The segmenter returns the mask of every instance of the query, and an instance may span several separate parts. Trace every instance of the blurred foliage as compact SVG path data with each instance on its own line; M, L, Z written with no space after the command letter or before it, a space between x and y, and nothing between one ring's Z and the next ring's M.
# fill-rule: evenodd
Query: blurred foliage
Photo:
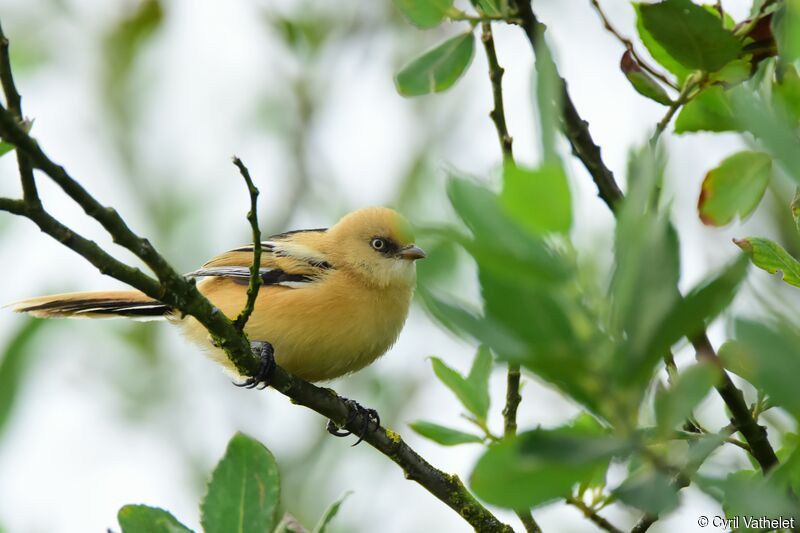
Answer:
M33 362L33 351L29 348L45 329L45 322L40 320L27 320L10 338L3 350L3 355L0 361L0 437L1 439L13 411L18 392Z

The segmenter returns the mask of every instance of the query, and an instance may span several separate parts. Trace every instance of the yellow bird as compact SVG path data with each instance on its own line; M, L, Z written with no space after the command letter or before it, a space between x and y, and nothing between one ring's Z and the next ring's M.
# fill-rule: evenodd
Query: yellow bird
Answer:
M279 366L297 376L310 381L329 380L361 369L386 352L396 340L406 319L415 285L415 261L425 257L423 250L415 246L410 224L402 215L388 208L372 207L351 212L329 229L296 230L272 236L262 243L261 274L263 282L245 331L251 341L274 349L274 360ZM30 299L12 304L13 310L41 317L82 317L93 318L126 317L137 319L164 318L181 326L189 338L206 348L211 357L237 376L236 370L222 351L212 345L204 327L191 317L183 318L167 306L137 291L108 291L60 294ZM235 318L245 306L254 246L248 245L223 253L188 275L199 279L198 290L231 319Z

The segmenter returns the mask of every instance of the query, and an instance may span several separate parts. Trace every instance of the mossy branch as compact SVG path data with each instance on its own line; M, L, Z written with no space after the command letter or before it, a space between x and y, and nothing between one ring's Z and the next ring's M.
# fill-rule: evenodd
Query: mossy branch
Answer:
M114 209L102 205L61 166L52 161L20 125L19 98L13 85L8 57L8 42L0 31L0 76L9 109L0 105L0 137L15 145L18 155L21 178L25 192L23 199L0 198L0 210L31 220L45 233L83 257L102 273L125 283L166 304L181 314L193 316L202 324L243 375L256 375L261 363L252 352L248 340L239 327L209 302L197 289L193 281L177 273L146 239L135 234ZM473 497L459 479L435 468L406 444L396 433L379 427L363 439L401 467L407 478L415 481L455 511L477 531L513 533L512 528L499 520ZM33 183L33 169L39 169L52 180L90 216L101 224L117 244L131 251L151 269L158 279L116 259L94 242L80 235L50 215L29 188ZM305 406L355 433L368 421L362 419L359 413L350 414L348 404L332 391L319 388L292 375L278 367L271 378L271 385L294 402ZM258 249L258 233L252 182L248 181L253 217L249 217Z

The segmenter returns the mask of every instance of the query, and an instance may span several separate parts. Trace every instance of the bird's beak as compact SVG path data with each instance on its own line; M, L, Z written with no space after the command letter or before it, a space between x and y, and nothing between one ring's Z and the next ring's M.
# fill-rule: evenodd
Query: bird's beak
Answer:
M413 260L411 261L421 259L426 257L426 253L420 248L414 245L410 245L403 248L397 252L396 256L402 259Z

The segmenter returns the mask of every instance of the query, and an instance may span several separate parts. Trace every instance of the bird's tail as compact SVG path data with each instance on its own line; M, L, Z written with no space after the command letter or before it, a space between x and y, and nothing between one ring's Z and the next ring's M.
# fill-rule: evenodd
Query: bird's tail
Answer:
M14 303L9 305L15 312L28 313L36 317L47 318L55 317L86 318L108 318L123 317L141 320L151 320L164 318L172 311L168 306L137 291L101 291L97 292L83 292L60 294L33 298Z

